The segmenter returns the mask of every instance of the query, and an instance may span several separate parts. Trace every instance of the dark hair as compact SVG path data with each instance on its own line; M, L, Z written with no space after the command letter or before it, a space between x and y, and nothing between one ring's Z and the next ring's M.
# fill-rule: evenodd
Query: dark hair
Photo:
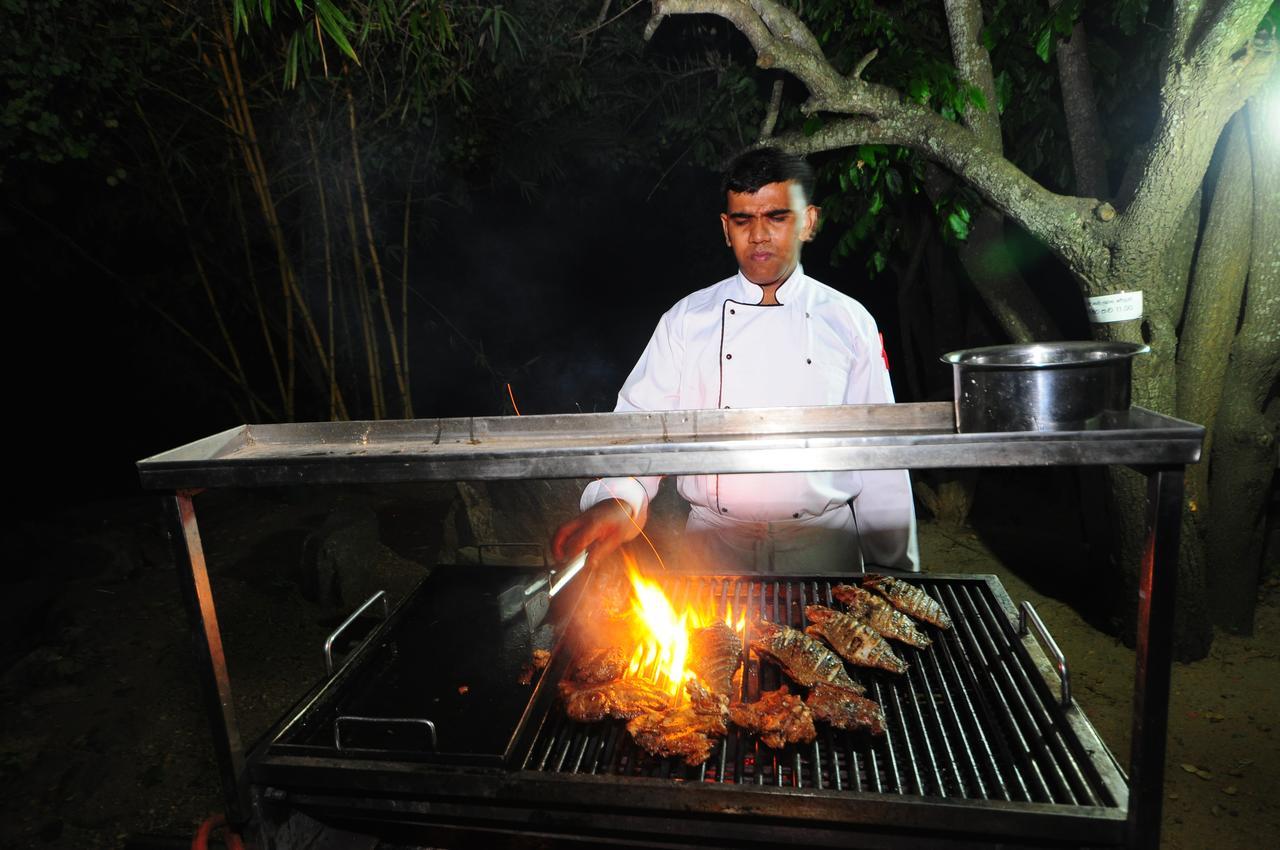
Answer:
M812 199L815 185L815 176L812 169L803 158L772 147L760 147L743 152L730 161L724 172L722 182L722 195L729 192L742 193L754 193L767 184L778 182L794 181L801 187L806 203Z

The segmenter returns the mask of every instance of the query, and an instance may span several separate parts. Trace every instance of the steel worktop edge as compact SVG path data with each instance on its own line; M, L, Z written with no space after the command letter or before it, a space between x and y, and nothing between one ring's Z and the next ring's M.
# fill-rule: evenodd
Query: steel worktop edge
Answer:
M170 490L242 486L593 477L624 474L651 475L815 471L821 470L1123 464L1133 466L1183 465L1199 461L1204 428L1138 407L1089 430L957 434L951 402L911 404L587 414L510 417L243 425L138 462L143 487Z

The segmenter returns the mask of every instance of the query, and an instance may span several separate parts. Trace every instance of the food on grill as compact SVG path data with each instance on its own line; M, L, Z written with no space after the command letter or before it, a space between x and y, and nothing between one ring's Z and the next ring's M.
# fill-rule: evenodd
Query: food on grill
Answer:
M878 703L857 693L824 683L818 683L811 689L805 704L815 716L840 729L864 729L875 735L884 734L885 720L882 708Z
M600 648L594 648L581 655L569 674L569 678L577 682L587 684L601 684L613 681L622 677L628 665L628 658L624 650L616 645Z
M786 686L782 685L776 690L761 693L758 701L753 703L735 703L729 706L729 714L733 723L751 732L759 733L761 741L770 748L779 749L790 743L811 742L817 737L813 720L814 714L797 695L790 694Z
M914 621L906 614L898 610L882 597L876 594L852 585L840 584L832 589L833 596L848 607L850 614L864 621L884 637L902 642L923 650L931 645L931 639L918 629Z
M670 706L670 697L657 686L645 680L626 678L600 684L583 684L564 680L560 684L560 692L568 715L571 719L582 722L595 722L608 716L623 719L630 719L645 713L660 711Z
M713 693L694 680L688 680L684 683L690 700L678 707L640 714L628 722L627 729L637 744L653 755L662 757L679 756L692 767L708 760L716 739L727 734L727 721L729 714L728 696Z
M757 651L775 660L789 677L801 685L811 686L819 682L826 682L860 694L865 690L850 678L840 657L818 641L804 633L788 627L762 620L755 623L752 628L751 647Z
M741 663L742 643L735 631L722 621L695 631L689 637L690 668L712 693L730 695L734 694L733 681L734 675Z
M821 637L842 657L855 665L882 669L896 673L905 673L908 665L895 654L886 640L875 630L858 618L820 605L810 605L805 608L806 617L813 623L804 632L812 637Z
M530 660L522 665L520 674L518 678L519 685L530 685L536 672L546 668L550 660L550 652L544 649L533 649Z
M869 587L885 597L894 607L912 616L930 623L944 629L951 628L952 622L949 616L938 603L917 587L908 583L882 575L869 574L863 578L861 583L863 587Z

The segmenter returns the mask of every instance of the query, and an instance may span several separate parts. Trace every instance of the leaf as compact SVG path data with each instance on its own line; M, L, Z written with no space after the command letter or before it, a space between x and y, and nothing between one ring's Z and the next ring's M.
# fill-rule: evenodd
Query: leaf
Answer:
M872 255L869 261L869 265L873 271L873 274L877 274L883 271L887 262L886 256L881 252L877 250Z
M928 102L932 93L927 81L920 78L915 78L910 81L908 88L908 93L911 99L920 104L924 104Z
M968 216L957 213L950 213L946 220L948 229L955 238L960 241L967 240L969 233Z
M807 136L812 136L825 125L821 117L817 115L812 115L804 122L803 129L803 133Z
M877 189L872 195L871 203L868 209L868 213L873 216L877 215L883 208L884 204L882 195Z
M347 37L346 32L354 29L352 22L329 0L317 0L315 7L316 14L321 27L341 50L359 66L360 61Z
M903 179L899 171L894 168L887 168L884 173L884 181L888 189L895 194L900 194L903 190Z
M985 111L988 107L986 98L981 89L976 86L969 85L967 89L968 102L979 109Z
M1037 35L1034 48L1037 55L1045 64L1049 61L1049 55L1050 47L1052 42L1053 30L1051 26L1046 26L1041 29Z

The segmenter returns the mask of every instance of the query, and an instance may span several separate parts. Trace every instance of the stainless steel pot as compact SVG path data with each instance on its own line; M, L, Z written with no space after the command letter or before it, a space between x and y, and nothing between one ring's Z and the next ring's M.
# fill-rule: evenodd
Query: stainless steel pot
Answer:
M1097 426L1104 415L1129 409L1132 357L1150 351L1147 345L1133 343L1080 341L1006 345L960 350L943 355L942 360L953 365L957 428L959 432L1083 430Z

